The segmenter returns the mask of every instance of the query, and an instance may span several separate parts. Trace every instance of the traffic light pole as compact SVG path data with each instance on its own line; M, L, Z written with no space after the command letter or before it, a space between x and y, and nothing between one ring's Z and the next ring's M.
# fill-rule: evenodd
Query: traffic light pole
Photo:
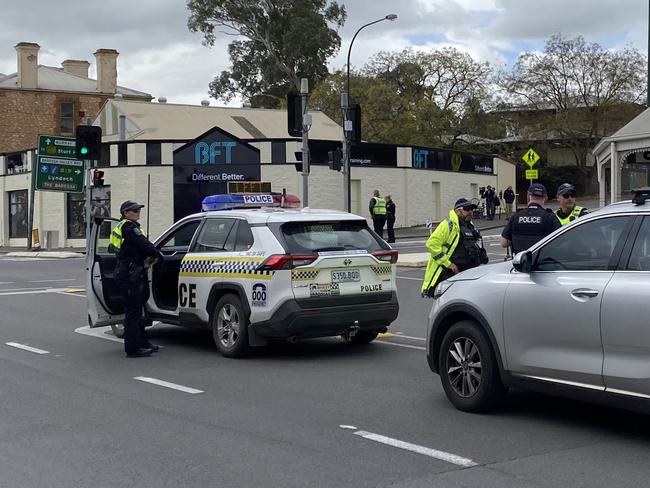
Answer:
M86 227L85 231L86 239L86 260L90 255L90 249L91 215L90 209L91 205L91 189L92 169L91 160L84 160L84 165L86 174L85 195L85 213Z
M308 132L311 125L311 117L307 113L308 80L304 78L301 81L302 125L302 173L303 181L302 204L303 208L309 206L309 181L310 163L308 143Z
M351 212L351 198L350 191L351 185L350 162L350 150L349 135L352 122L348 120L349 106L349 93L343 93L341 97L341 107L343 111L344 138L343 143L343 166L344 188L344 210L347 212Z

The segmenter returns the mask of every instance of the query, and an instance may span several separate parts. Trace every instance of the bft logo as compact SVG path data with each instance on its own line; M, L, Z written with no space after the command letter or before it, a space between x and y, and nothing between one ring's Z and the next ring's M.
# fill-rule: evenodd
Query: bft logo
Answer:
M223 158L220 162L227 164L232 164L232 150L238 143L231 141L217 141L209 144L204 142L197 143L195 147L195 164L217 164L217 158ZM221 151L223 147L225 151Z

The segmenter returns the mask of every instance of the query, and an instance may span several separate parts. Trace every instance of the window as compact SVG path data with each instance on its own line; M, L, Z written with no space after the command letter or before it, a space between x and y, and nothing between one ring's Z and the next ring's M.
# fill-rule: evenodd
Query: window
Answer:
M617 216L595 220L573 227L548 243L538 251L534 271L583 271L606 270L611 269L610 262L629 217L625 216Z
M207 219L197 239L194 252L233 251L235 247L234 243L235 239L235 234L231 232L234 225L237 221L233 219Z
M67 221L67 239L84 239L86 230L85 207L85 192L83 193L68 193L66 209L67 213L66 217ZM111 186L104 186L102 187L92 187L91 192L91 216L94 218L109 218L111 205Z
M639 271L650 271L650 218L645 217L639 231L627 265L627 269Z
M60 105L60 134L73 134L74 130L74 102L62 102Z
M9 238L27 238L28 230L28 190L19 190L17 191L8 192L9 206L8 210L9 212L8 218L9 224Z
M250 225L245 220L240 220L237 229L237 234L235 247L235 251L246 251L250 249L253 245L254 241L253 235L251 231Z
M192 241L192 239L201 221L197 220L198 221L192 221L173 231L173 233L167 237L159 247L160 250L164 252L187 252Z
M286 142L272 142L271 145L272 154L271 155L271 162L274 164L282 164L286 163Z
M28 166L26 160L26 153L16 153L7 155L6 159L6 163L5 174L12 174L23 173L28 171Z
M118 143L118 165L127 165L128 163L128 159L127 144L125 143Z
M161 143L146 143L146 165L161 165Z
M304 253L330 251L355 250L363 250L371 252L383 249L381 245L369 230L365 221L351 221L333 222L293 222L284 224L281 228L289 253Z

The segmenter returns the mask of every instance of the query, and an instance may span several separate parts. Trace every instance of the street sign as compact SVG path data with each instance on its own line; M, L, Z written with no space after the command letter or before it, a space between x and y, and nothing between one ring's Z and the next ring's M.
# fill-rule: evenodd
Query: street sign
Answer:
M39 135L38 150L35 179L35 190L70 192L80 193L84 191L84 163L76 159L75 152L75 138L47 135Z
M537 169L533 170L525 170L525 175L526 179L531 180L539 179L538 178L539 170L535 170Z
M538 154L532 149L534 148L530 148L522 157L522 160L531 168L538 162L540 158Z

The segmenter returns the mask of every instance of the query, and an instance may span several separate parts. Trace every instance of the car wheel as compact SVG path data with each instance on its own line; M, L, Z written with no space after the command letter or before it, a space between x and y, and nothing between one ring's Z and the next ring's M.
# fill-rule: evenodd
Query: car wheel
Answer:
M497 362L491 346L485 334L475 322L469 321L461 321L452 326L444 336L439 353L439 372L445 393L453 405L460 410L474 412L486 411L493 407L505 393L505 389L500 379Z
M120 324L111 324L111 328L113 333L116 337L121 339L124 338L124 327L123 323L118 323Z
M219 352L226 357L243 357L248 353L249 349L247 332L248 324L248 319L243 311L240 299L236 295L228 294L219 299L211 318L211 327L214 341Z
M368 344L377 338L379 331L362 331L357 333L352 337L346 339L349 344L356 345Z

